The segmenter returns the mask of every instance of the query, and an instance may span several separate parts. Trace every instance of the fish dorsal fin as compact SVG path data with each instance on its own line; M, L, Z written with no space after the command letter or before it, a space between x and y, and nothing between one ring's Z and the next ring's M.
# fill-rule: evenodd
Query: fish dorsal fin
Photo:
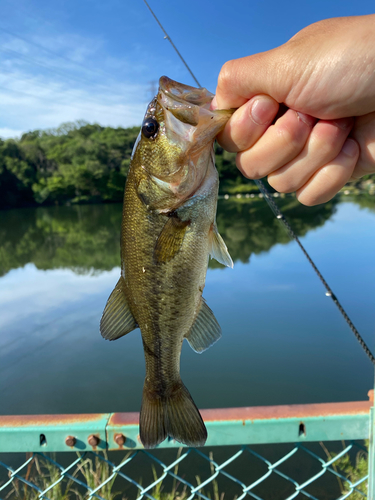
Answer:
M213 223L209 232L209 252L212 258L216 259L220 263L228 267L233 268L233 262L226 245L223 239L219 233L215 222Z
M182 221L177 216L171 215L162 230L155 245L154 254L155 261L158 263L164 263L170 261L180 249L188 226L191 221Z
M200 309L196 317L195 321L187 335L185 337L194 351L201 353L207 349L221 338L221 328L212 311L202 297Z
M121 276L114 289L108 299L100 323L100 332L104 339L111 340L115 340L125 335L136 328L138 326L131 312L123 290L124 288L124 280Z

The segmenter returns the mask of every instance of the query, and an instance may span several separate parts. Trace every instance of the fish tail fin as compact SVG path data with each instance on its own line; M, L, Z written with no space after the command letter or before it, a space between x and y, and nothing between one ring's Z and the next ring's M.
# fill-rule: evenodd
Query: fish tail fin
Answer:
M145 448L153 448L169 437L178 441L188 446L196 447L205 445L207 437L207 431L202 418L189 392L180 380L175 386L173 392L167 396L156 396L145 386L143 392L143 396L140 417L140 438Z

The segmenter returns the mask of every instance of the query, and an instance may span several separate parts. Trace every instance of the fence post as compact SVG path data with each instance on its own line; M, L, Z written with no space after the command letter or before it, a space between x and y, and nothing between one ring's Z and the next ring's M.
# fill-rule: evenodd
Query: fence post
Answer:
M372 396L372 405L370 409L369 430L369 445L368 468L368 473L369 477L368 486L368 500L375 500L375 396L375 389Z

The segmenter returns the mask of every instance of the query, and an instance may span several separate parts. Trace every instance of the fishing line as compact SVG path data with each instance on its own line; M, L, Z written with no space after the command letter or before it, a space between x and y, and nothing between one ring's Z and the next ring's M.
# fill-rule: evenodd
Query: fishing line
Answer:
M271 194L267 189L261 180L254 180L254 181L263 195L267 203L275 215L277 219L281 221L286 229L290 237L295 240L322 283L326 290L326 296L330 297L336 305L361 346L373 364L375 365L375 357L354 325L343 307L322 275L295 233L287 220L273 199ZM167 40L169 40L173 47L195 81L200 88L202 87L187 64L167 33L159 20L149 5L146 0L143 0L164 33Z
M200 89L202 87L198 81L194 74L186 62L168 34L165 30L161 23L149 5L146 0L144 0L144 2L148 8L165 35L165 37L164 38L168 40L182 61L194 80Z
M315 271L326 290L326 296L330 297L336 305L341 313L363 349L374 365L375 365L375 358L366 343L350 319L345 310L320 272L310 256L291 227L289 223L273 199L271 193L266 188L262 181L258 180L254 180L259 189L262 193L268 204L274 213L277 219L283 223L290 237L294 239Z

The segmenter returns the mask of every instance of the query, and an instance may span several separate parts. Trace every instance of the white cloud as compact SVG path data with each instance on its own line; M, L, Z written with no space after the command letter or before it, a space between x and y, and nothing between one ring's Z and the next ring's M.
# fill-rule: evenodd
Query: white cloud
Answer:
M118 59L101 52L104 43L99 39L85 39L81 36L58 34L53 40L50 36L40 37L29 37L30 41L47 48L53 46L53 51L63 56L56 56L18 38L2 34L0 38L1 45L0 82L0 137L17 137L24 131L57 127L62 123L81 119L103 125L118 126L133 126L141 123L149 99L148 90L150 85L147 74L147 66L143 63L137 65L124 58ZM115 78L113 68L120 69L120 74L128 74L123 78ZM102 63L100 69L92 64L99 58ZM146 76L140 78L140 72ZM109 69L101 69L106 65Z
M146 105L141 96L146 92L142 85L137 88L133 85L121 85L121 88L115 88L107 95L97 90L84 88L73 88L61 81L51 78L32 77L28 78L19 71L0 76L0 129L7 130L26 131L31 129L55 127L64 122L83 119L89 122L97 122L104 125L120 126L132 126L141 123Z
M87 303L96 296L103 296L103 304L115 285L120 274L120 268L116 267L110 271L89 275L78 275L68 269L59 269L43 271L36 268L34 264L29 264L24 267L13 270L1 278L2 285L0 291L0 327L1 339L4 340L10 327L25 320L30 321L43 322L46 318L57 314L62 307L81 305L82 310Z
M7 127L0 128L0 138L5 138L3 139L10 138L18 138L22 135L23 131L23 130L14 129Z

